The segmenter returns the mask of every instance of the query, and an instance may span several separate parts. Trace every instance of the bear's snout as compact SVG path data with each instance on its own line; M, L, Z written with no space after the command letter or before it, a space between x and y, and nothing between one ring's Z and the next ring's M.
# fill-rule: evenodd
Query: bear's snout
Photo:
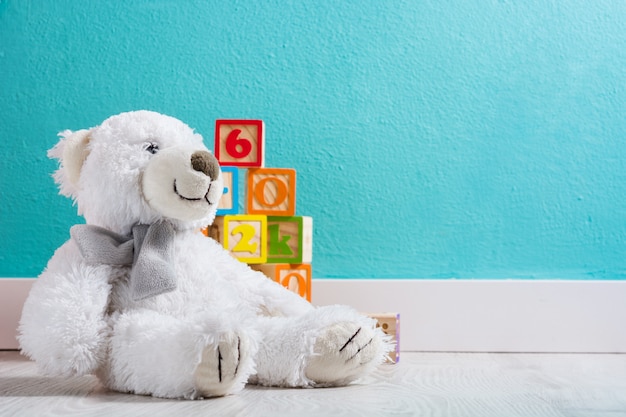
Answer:
M219 164L217 160L210 152L206 151L195 151L191 156L191 161L192 167L195 171L202 172L212 180L218 179L219 173Z
M192 147L182 144L165 148L149 158L142 176L143 197L150 207L161 216L182 221L194 221L202 219L208 219L215 214L223 191L223 183L220 167L216 158L205 148Z

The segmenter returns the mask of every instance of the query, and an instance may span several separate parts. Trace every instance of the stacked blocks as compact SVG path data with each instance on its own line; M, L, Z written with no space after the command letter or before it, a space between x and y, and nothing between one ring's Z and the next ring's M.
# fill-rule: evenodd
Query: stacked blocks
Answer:
M224 179L224 193L218 207L217 216L213 224L206 230L206 234L221 243L233 256L310 301L311 301L312 217L296 216L296 170L286 168L264 168L264 123L260 120L217 120L215 132L215 154L221 166ZM238 186L240 169L246 169L245 178L245 213L239 213L239 203Z

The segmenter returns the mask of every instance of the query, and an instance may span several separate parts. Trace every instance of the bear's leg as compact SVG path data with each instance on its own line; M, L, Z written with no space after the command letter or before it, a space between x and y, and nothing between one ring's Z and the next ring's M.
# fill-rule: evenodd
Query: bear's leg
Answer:
M231 326L214 318L192 317L183 320L148 310L137 310L121 314L114 319L107 366L97 374L107 386L114 390L170 398L186 398L190 399L228 395L241 390L254 370L255 333L236 325Z
M348 307L340 306L318 307L303 316L292 317L260 318L260 326L263 336L257 355L257 374L251 381L264 385L277 386L339 386L346 385L366 375L382 362L393 347L381 330L376 328L374 320L361 315Z
M73 265L71 257L75 256L67 243L56 252L48 267L35 282L23 308L19 331L21 352L36 361L39 368L49 375L84 375L96 372L106 355L108 327L105 317L108 304L108 297L111 287L108 283L110 272L109 267L92 267L78 262ZM66 264L63 260L66 256L69 259Z

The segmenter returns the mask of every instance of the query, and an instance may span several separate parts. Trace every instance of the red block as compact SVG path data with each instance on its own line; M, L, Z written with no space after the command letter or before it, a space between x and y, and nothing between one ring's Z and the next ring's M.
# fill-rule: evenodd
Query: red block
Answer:
M262 120L226 120L216 119L215 138L215 155L219 162L223 166L230 166L259 168L264 166L264 124Z

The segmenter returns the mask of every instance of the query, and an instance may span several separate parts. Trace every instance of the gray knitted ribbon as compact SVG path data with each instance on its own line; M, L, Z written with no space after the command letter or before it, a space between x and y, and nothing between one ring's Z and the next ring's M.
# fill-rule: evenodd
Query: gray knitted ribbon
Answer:
M130 236L121 235L100 227L91 225L75 225L70 229L70 233L86 261L91 264L131 265L130 283L133 299L137 301L172 291L176 288L176 281L174 269L172 263L172 241L175 233L171 224L166 222L161 222L150 225L134 225Z

